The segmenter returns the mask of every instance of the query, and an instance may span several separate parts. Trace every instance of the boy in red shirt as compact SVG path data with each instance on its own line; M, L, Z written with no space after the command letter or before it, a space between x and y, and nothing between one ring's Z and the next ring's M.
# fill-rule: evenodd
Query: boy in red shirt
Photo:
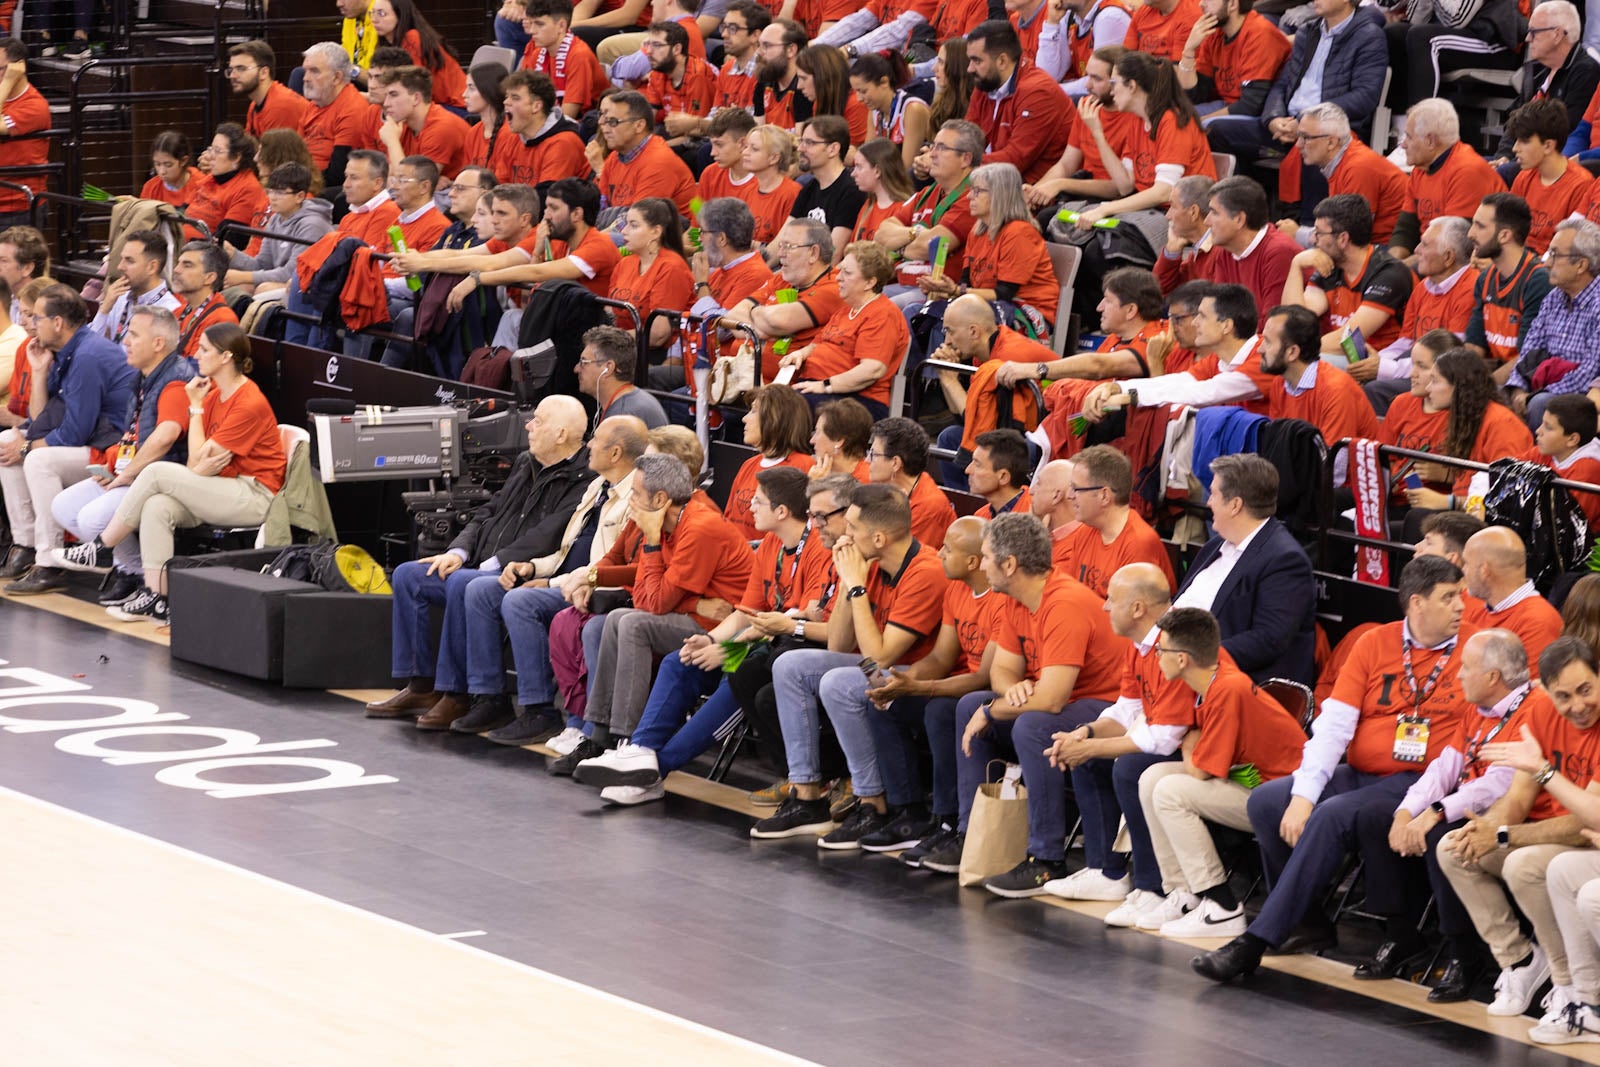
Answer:
M1512 182L1511 191L1526 200L1534 219L1526 242L1527 247L1541 254L1548 248L1557 224L1575 212L1582 212L1588 200L1594 177L1582 164L1561 154L1568 125L1565 106L1557 98L1541 97L1531 101L1511 114L1506 122L1506 135L1514 140L1514 153L1521 170Z
M469 162L471 130L463 120L433 101L433 79L431 73L422 67L405 67L392 72L384 89L384 120L378 135L392 166L408 156L422 155L433 160L442 173L454 175Z
M1535 434L1536 447L1518 458L1552 467L1563 479L1600 486L1600 442L1596 442L1597 410L1593 401L1585 394L1564 394L1550 398ZM1600 527L1600 493L1573 491L1573 496L1586 515L1592 530Z
M551 78L561 111L570 119L579 119L592 108L607 83L605 70L586 41L571 32L573 5L569 0L506 0L502 8L505 17L511 18L519 9L524 29L530 37L518 69L542 72Z

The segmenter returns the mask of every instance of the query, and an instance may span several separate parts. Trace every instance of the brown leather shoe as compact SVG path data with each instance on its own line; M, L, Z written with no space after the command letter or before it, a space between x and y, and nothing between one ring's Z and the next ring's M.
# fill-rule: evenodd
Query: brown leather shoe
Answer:
M420 713L430 709L439 701L441 694L434 691L419 693L407 686L386 699L369 703L365 706L367 718L414 718Z
M470 701L464 696L444 693L433 706L423 715L417 719L415 725L419 730L434 731L448 730L453 722L465 715L470 707Z

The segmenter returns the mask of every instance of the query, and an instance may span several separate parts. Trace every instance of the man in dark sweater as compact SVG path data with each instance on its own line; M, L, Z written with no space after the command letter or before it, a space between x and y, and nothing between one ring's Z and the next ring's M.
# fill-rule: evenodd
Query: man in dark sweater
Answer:
M393 674L404 686L390 698L367 705L368 718L409 718L426 711L416 722L419 729L444 730L469 710L465 683L465 592L473 579L499 573L506 565L546 557L561 549L570 519L591 479L583 438L587 420L583 406L570 396L551 396L540 402L528 424L529 452L517 458L507 482L464 528L444 553L399 565L393 576ZM444 627L437 655L431 647L430 607L444 604Z

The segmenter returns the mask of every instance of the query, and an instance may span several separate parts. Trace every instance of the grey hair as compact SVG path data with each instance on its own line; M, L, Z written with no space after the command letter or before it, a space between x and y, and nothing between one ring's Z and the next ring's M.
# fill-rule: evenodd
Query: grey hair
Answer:
M663 491L672 504L681 506L689 501L695 488L694 479L685 464L675 456L657 453L640 456L635 464L640 486L646 498Z
M1051 535L1043 523L1030 514L1007 513L987 522L985 533L993 557L997 563L1009 558L1015 558L1020 572L1032 576L1048 573L1053 567Z
M1022 191L1023 185L1022 177L1017 167L1010 163L993 163L974 168L970 176L974 184L981 183L987 188L989 199L989 221L978 221L975 228L977 232L997 233L1013 220L1024 219L1033 224L1033 213L1029 210Z
M1530 680L1530 671L1526 649L1518 635L1509 630L1496 628L1482 631L1473 636L1480 644L1485 669L1497 671L1507 688L1516 689Z
M1580 15L1575 5L1565 0L1545 0L1536 6L1535 11L1547 11L1553 18L1557 26L1565 31L1567 39L1572 42L1578 42L1580 38Z
M169 353L176 349L180 332L176 318L170 310L156 305L135 305L130 314L130 318L144 318L149 319L154 336L163 342L164 350Z
M1456 216L1440 216L1433 220L1429 228L1438 227L1439 237L1445 248L1454 253L1456 268L1469 265L1474 253L1474 244L1468 235L1471 224L1469 219Z
M1207 175L1191 175L1180 179L1173 187L1172 196L1184 210L1199 207L1203 210L1207 203L1214 181Z
M981 127L975 123L962 119L951 119L941 125L939 132L949 132L955 134L957 141L955 147L957 151L970 155L974 164L982 160L986 143L986 138Z
M1339 105L1331 103L1321 103L1308 108L1300 114L1300 122L1314 118L1321 126L1325 135L1336 136L1341 145L1349 144L1352 136L1348 114Z
M1573 251L1587 261L1589 274L1600 274L1600 226L1586 219L1566 219L1556 226L1556 233L1566 230L1574 231Z
M1419 135L1433 135L1446 144L1454 144L1460 141L1460 122L1458 113L1450 102L1441 98L1435 97L1425 99L1413 105L1407 114L1408 119L1415 118Z
M700 223L702 231L722 234L735 249L743 251L750 248L754 238L754 218L749 206L742 200L735 197L721 197L707 201L702 207L700 213Z
M817 246L820 257L825 264L833 261L834 247L830 229L824 221L807 217L795 217L788 220L787 225L801 229L805 235L805 244Z
M808 497L815 496L821 493L827 493L832 496L836 506L848 506L853 490L861 484L850 474L839 473L812 479L809 483L807 490Z
M304 51L303 57L308 59L314 56L321 58L333 71L342 73L346 80L350 80L354 67L351 57L341 44L334 42L318 42Z

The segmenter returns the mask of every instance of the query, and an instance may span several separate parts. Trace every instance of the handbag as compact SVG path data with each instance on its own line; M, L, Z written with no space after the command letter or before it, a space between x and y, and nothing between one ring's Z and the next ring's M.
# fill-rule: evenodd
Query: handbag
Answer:
M989 878L1009 871L1026 858L1028 837L1027 788L1020 783L1021 767L1008 764L1001 781L981 783L974 798L958 871L958 883L964 887L977 885Z
M746 343L738 347L732 356L718 355L712 364L707 389L708 402L713 405L737 403L744 394L756 388L755 376L758 359Z

